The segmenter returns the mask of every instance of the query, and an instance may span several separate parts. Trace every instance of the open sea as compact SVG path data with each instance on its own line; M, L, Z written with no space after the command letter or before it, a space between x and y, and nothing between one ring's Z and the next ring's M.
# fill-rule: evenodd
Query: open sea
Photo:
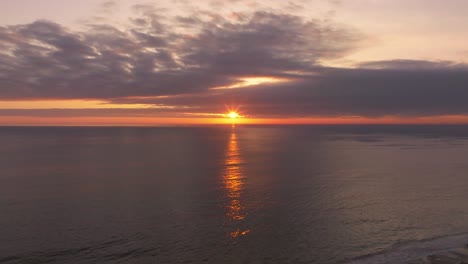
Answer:
M153 128L113 127L0 127L0 263L58 263L62 264L99 263L243 263L318 263L322 264L403 263L437 252L465 246L468 242L468 126L237 126Z

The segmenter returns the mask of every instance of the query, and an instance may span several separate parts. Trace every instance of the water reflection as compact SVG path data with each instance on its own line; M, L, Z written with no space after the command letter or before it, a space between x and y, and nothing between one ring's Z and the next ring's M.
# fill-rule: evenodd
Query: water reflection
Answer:
M244 181L245 177L243 173L243 167L242 169L243 160L239 150L235 128L233 126L230 136L226 152L225 165L225 170L223 176L224 184L227 194L229 200L226 206L227 211L226 216L231 224L235 225L236 231L230 232L230 236L233 238L245 235L249 233L250 229L241 228L242 220L246 218L245 208L241 201L241 197L244 186Z

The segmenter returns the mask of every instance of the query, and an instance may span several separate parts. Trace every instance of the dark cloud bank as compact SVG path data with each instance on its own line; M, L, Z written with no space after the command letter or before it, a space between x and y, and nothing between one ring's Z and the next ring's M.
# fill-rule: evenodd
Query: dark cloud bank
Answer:
M85 30L71 30L50 21L37 21L31 24L0 27L0 100L24 99L95 98L120 103L139 103L176 106L183 109L101 110L100 115L175 115L185 112L211 113L224 111L225 104L241 104L244 112L260 117L286 116L345 115L379 116L386 115L420 116L468 113L468 69L465 65L443 62L397 60L364 63L353 69L323 67L320 60L339 58L356 49L363 36L355 30L320 20L305 20L300 17L273 12L237 13L228 18L201 12L187 16L168 17L148 6L135 6L139 15L132 19L125 31L107 24L88 24ZM211 90L212 87L226 86L237 82L239 77L262 76L287 78L291 81L243 89ZM20 110L1 110L0 115L97 115L97 110L44 110L40 111Z

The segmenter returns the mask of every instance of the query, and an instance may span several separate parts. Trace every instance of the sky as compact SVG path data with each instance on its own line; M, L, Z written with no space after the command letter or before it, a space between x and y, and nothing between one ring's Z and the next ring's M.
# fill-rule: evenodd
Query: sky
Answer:
M54 0L0 0L0 125L169 125L229 123L226 112L237 111L241 116L236 123L278 124L433 123L437 124L468 123L468 15L468 0L247 0L153 1L117 0L111 1L89 0L72 1Z

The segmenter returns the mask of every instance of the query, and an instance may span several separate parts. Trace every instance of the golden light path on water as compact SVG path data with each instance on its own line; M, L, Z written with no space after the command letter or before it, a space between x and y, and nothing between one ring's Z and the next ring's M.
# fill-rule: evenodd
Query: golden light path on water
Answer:
M235 128L235 126L233 125L226 151L225 166L225 170L223 174L223 179L226 192L229 200L226 206L227 211L226 216L230 222L237 226L236 230L229 233L230 237L234 238L248 234L251 231L240 227L241 221L245 219L246 216L245 209L241 201L241 197L245 182L244 183L245 177L242 166L243 160L239 150Z

